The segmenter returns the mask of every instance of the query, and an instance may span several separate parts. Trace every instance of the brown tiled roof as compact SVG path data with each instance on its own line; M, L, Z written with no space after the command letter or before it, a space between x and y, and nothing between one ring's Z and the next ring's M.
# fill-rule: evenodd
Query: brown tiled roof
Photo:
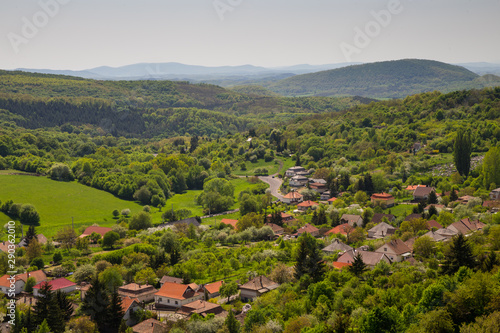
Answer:
M395 227L385 222L381 222L370 229L368 231L369 233L373 233L375 237L376 236L382 237L382 238L386 236L394 233L396 229Z
M352 264L354 258L357 253L360 253L362 259L365 264L370 266L374 266L378 263L385 257L386 257L389 262L390 262L389 258L383 253L379 253L375 252L360 250L352 250L346 252L337 259L338 262L342 262Z
M179 311L187 314L198 313L210 312L214 312L214 310L218 309L222 312L222 309L220 305L202 300L197 300L190 303L183 305Z
M222 279L221 281L217 281L209 284L207 284L203 287L208 291L208 293L212 294L218 292L221 286L224 282Z
M411 249L400 239L394 239L396 240L392 240L384 245L385 246L387 246L393 249L394 252L399 255L409 252L411 252Z
M255 277L255 278L240 286L239 287L240 289L244 289L257 291L262 292L269 291L275 289L279 287L279 284L271 280L266 277L261 275L262 276Z
M303 197L301 194L295 191L291 191L293 192L290 192L284 196L284 198L289 199L299 199Z
M429 220L428 222L427 220L428 229L431 230L433 228L439 229L443 228L437 221L433 220Z
M418 219L422 218L422 215L421 214L413 213L409 215L403 220L406 221L410 221L414 219Z
M158 292L155 295L181 300L191 298L197 294L193 288L188 285L181 284L168 282L165 282Z
M170 276L165 276L167 275L163 276L161 280L160 281L161 284L164 284L166 282L177 283L181 284L183 283L183 279L182 278L178 278Z
M342 252L352 250L352 247L348 246L350 245L345 244L338 239L333 239L331 244L322 249L322 251L329 252L340 251Z
M161 332L167 328L167 325L155 319L151 318L150 318L132 327L134 333L152 333Z
M271 228L275 234L284 232L284 228L283 228L276 224L272 223L265 223L265 226L267 226Z
M307 207L318 206L319 204L313 201L309 200L301 202L296 206L301 207Z
M372 222L376 224L381 223L383 218L385 217L390 221L394 220L395 216L391 214L375 213L374 214L372 220Z
M297 234L300 234L306 232L311 233L319 231L319 229L309 223L304 226L300 228L297 230Z
M413 196L420 197L428 196L432 191L434 191L436 190L432 187L422 186L418 186L413 193Z
M359 215L347 214L343 214L341 218L341 221L348 221L346 222L350 224L353 223L357 223L361 218L361 216Z

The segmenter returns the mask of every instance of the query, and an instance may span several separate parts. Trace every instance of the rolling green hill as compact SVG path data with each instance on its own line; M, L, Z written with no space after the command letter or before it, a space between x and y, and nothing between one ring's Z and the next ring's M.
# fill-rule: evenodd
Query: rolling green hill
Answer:
M448 92L457 90L488 87L500 85L500 77L490 76L483 79L478 75L462 67L430 60L404 59L406 60L389 61L358 65L314 73L295 76L270 84L267 88L282 95L291 96L325 96L356 95L377 98L399 98L418 93L437 90Z
M246 130L262 123L273 123L276 115L286 114L286 119L311 114L338 111L360 104L362 100L350 97L334 98L286 98L278 96L266 96L254 92L261 89L250 91L231 91L218 86L206 84L190 84L186 82L158 81L101 81L58 75L28 73L16 71L0 71L0 111L0 121L8 121L18 126L32 129L43 127L64 127L64 131L72 131L71 126L90 126L102 133L130 137L171 137L181 135L220 136ZM283 117L277 117L276 121L281 121Z

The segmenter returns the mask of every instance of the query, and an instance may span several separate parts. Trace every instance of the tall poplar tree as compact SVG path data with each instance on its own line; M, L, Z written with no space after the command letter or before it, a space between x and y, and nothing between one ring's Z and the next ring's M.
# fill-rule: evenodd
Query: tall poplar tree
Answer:
M470 169L471 151L472 149L471 134L469 130L461 129L457 131L454 147L454 160L456 168L460 175L467 177L469 173Z

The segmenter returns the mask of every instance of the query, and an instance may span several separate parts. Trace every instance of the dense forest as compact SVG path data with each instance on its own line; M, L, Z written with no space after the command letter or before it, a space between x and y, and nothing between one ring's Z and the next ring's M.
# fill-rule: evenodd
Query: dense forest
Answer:
M452 65L435 61L411 59L390 61L350 66L343 68L295 76L265 85L270 90L285 96L331 96L354 95L376 98L402 98L410 95L437 90L444 92L466 89L470 89L497 86L500 82L500 78L493 75L482 77L462 67Z

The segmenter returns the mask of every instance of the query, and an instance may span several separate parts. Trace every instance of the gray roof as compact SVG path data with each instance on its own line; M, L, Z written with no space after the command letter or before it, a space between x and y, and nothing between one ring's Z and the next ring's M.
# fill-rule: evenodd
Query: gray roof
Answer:
M338 239L335 238L330 245L329 245L322 249L322 251L327 252L332 252L339 251L343 252L348 251L353 249L353 248L346 244L345 244Z
M427 236L429 237L434 241L438 242L443 241L447 239L448 238L444 236L439 234L439 233L431 231L430 231L422 236Z
M384 237L388 235L389 234L393 234L396 229L395 227L384 222L381 222L369 230L368 229L368 233L374 237Z

